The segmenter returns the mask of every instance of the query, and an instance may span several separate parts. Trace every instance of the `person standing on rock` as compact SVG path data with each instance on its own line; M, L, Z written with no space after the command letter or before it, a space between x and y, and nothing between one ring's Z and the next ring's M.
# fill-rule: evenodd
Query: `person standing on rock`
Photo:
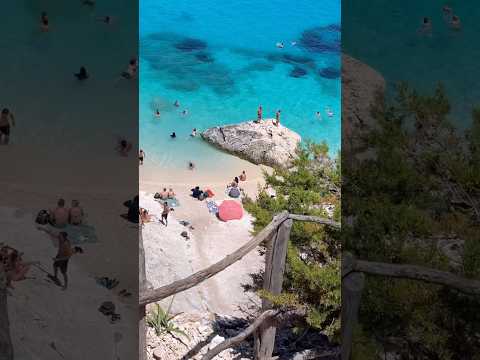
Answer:
M260 123L262 119L263 111L262 105L259 105L257 112L257 121L255 122Z
M275 117L276 119L275 126L277 126L278 127L280 123L280 120L281 110L278 110L276 113Z

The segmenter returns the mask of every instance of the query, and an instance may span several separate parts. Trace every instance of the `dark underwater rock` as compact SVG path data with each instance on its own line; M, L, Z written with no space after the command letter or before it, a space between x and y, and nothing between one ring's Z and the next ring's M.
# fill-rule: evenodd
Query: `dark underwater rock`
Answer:
M303 68L298 66L295 66L292 70L289 75L290 77L299 78L304 77L306 74L307 76L307 71Z
M317 27L305 30L302 34L299 41L299 45L303 48L309 51L314 52L320 53L327 52L333 52L338 53L341 51L340 32L340 26L335 24L330 25L322 27Z
M207 48L207 43L201 40L193 38L186 38L181 41L177 43L174 45L176 49L186 52L197 51L203 50Z
M321 77L329 79L336 79L340 77L341 75L341 70L334 67L327 67L322 69L318 72Z

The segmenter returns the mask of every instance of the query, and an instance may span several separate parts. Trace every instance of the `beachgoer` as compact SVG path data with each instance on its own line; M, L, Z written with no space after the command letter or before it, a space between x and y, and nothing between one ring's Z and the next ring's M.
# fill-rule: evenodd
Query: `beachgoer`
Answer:
M83 66L81 66L79 72L74 74L75 78L76 76L78 80L84 80L88 79L89 75L85 67Z
M62 228L66 226L68 224L69 220L69 211L65 206L65 200L61 198L61 199L58 200L56 208L51 210L50 213L50 219L51 225L52 225L58 228Z
M247 179L245 170L243 170L239 177L240 181L246 181L246 179Z
M145 156L145 152L141 149L140 148L139 155L139 159L140 165L143 165L143 163Z
M155 112L155 116L158 117L162 116L161 115L159 110L157 109Z
M172 133L170 136L172 139L176 138L176 134L177 133L173 132Z
M186 109L185 108L182 112L182 115L185 116L188 114L188 110Z
M193 171L195 169L195 165L194 163L190 161L188 165L188 169Z
M165 189L164 187L162 192L160 192L160 199L163 200L167 200L168 198L168 192L166 188Z
M234 177L234 184L235 182L238 186L239 182L239 178L238 177Z
M7 279L6 286L13 289L12 281L21 281L26 279L26 275L29 270L31 265L37 262L23 262L22 253L20 253L15 249L7 247L4 258L2 258L4 269Z
M152 222L153 220L151 219L155 219L155 215L151 215L149 214L147 209L141 208L140 209L140 222L142 226L146 223Z
M53 272L54 270L53 278L58 282L58 269L62 274L64 281L63 290L66 290L68 286L68 278L67 273L68 267L68 263L71 257L75 254L82 254L84 250L80 247L76 246L72 248L71 244L68 238L68 234L65 232L55 233L45 228L39 228L38 229L43 231L50 235L54 240L58 240L58 250L56 255L53 259Z
M258 109L257 110L257 121L255 122L260 123L262 119L263 111L262 105L259 105Z
M121 139L116 149L118 149L117 150L121 156L128 156L128 154L130 151L133 145L126 140L125 139Z
M192 131L191 136L192 137L196 137L197 133L197 131L195 127Z
M168 226L168 216L171 211L174 211L174 209L169 206L167 202L164 202L163 206L162 217L162 222L166 225L164 226Z
M280 123L280 120L281 110L279 110L276 112L275 119L276 117L276 121L274 125L278 127Z
M174 105L176 107L180 107L180 104L178 100L175 100Z
M318 119L322 120L321 119L321 115L320 111L317 111L315 115L317 118Z
M432 30L432 25L431 21L428 17L424 17L423 19L421 28L418 31L419 33L424 34L430 34Z
M284 48L284 43L282 42L277 42L276 45L277 48Z
M5 108L1 111L0 118L0 144L7 144L9 143L10 133L10 128L15 126L15 118L13 114L6 108Z
M73 225L81 225L83 222L84 216L84 212L82 208L81 208L78 200L72 200L71 207L69 210L69 223Z
M170 199L174 199L176 194L175 193L172 188L169 188L169 190L167 194L167 198Z
M203 191L201 190L200 190L199 186L194 187L196 188L191 189L192 194L191 194L193 198L197 198L197 200L202 193L203 195Z
M136 59L131 59L129 62L127 69L127 70L121 73L121 76L126 79L131 79L136 78L138 68L137 61ZM157 109L158 115L159 113Z
M42 12L41 17L41 31L44 32L48 32L49 30L49 20L46 12Z
M453 14L453 9L450 7L446 5L444 6L443 6L442 10L445 21L449 22L450 21Z
M461 23L460 19L457 15L453 15L450 22L450 27L455 30L460 30L461 28Z
M111 17L107 15L108 16L101 16L96 18L97 21L102 22L106 24L111 24L112 19Z

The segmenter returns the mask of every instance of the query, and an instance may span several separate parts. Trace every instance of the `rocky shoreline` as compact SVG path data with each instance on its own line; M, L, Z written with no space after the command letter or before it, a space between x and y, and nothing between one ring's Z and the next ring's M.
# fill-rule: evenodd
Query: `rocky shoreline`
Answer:
M231 125L210 128L204 131L201 135L204 140L216 147L227 152L258 165L264 165L274 167L282 167L286 168L291 167L293 162L297 157L297 150L302 138L295 132L281 125L278 126L274 125L274 119L264 119L260 124L252 121Z

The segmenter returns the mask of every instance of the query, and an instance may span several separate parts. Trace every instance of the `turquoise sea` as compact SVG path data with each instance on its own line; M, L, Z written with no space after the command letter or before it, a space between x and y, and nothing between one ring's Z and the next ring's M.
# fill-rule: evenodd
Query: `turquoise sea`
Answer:
M480 104L480 86L478 82L480 75L480 67L478 63L480 56L480 43L477 38L480 33L480 8L476 1L452 0L443 2L436 0L410 1L398 0L371 0L367 2L344 0L342 4L342 46L347 53L367 63L382 73L388 82L390 94L395 83L399 81L406 81L421 91L431 91L436 84L443 83L452 104L452 117L460 129L470 124L472 107ZM460 18L462 25L461 31L452 31L445 20L442 10L443 5L448 5ZM432 24L432 36L422 36L417 33L423 17L430 17Z
M319 142L325 140L334 154L339 150L341 135L340 102L340 0L317 1L311 0L243 0L228 2L217 0L178 1L154 0L141 0L140 6L140 147L146 151L149 164L164 170L184 168L189 160L206 169L219 168L231 158L210 147L199 138L189 137L193 127L200 131L213 126L241 122L255 118L257 107L262 104L265 117L273 117L277 108L282 110L282 123L300 134L303 138ZM168 135L175 131L178 139L172 140ZM326 116L327 107L333 111L333 117ZM160 118L153 115L156 110L160 110ZM282 49L275 45L281 42L285 43ZM179 108L174 106L176 99L180 104ZM321 115L320 119L315 115L318 110Z

